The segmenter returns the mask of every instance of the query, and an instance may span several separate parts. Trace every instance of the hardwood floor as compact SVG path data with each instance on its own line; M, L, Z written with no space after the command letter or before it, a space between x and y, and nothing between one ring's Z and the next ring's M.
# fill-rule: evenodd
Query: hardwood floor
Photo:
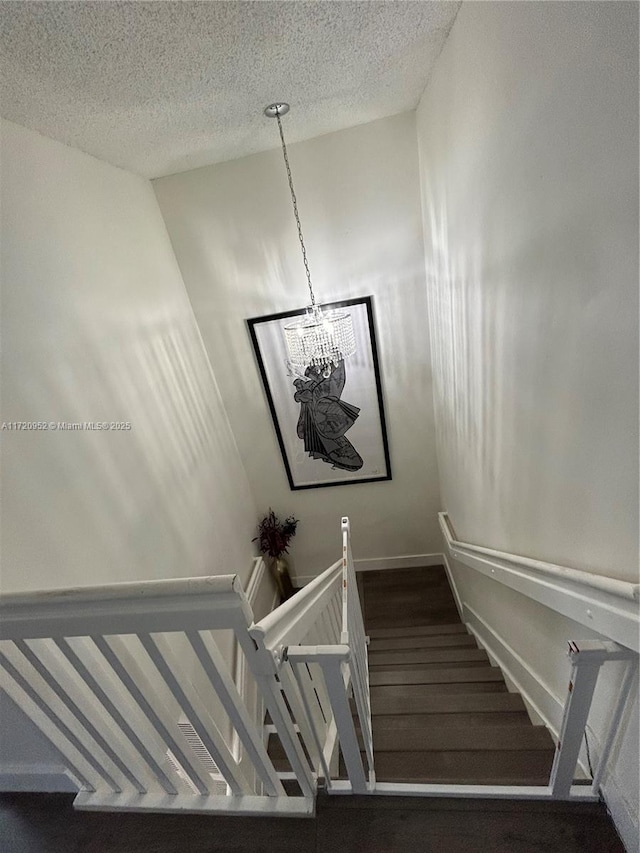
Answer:
M575 853L623 853L624 849L602 805L568 804L469 800L440 800L416 798L364 797L324 797L318 819L318 851L340 850L346 853Z
M0 850L4 853L336 853L474 853L625 853L602 804L580 804L373 797L319 796L315 819L260 818L183 815L155 815L73 812L73 795L61 794L0 794Z

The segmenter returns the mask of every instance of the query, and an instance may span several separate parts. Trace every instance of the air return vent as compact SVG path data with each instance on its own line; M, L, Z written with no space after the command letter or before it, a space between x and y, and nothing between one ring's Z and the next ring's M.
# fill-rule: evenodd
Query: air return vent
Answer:
M200 794L199 790L190 778L171 750L167 750L166 754L168 761L175 773L183 782L189 786L194 794Z
M223 776L214 760L189 720L183 717L178 723L178 726L192 750L214 779L220 786L221 790L215 793L226 794L226 783Z
M177 724L189 745L201 764L207 769L215 783L212 794L217 795L227 795L227 786L225 780L214 760L189 720L183 717ZM176 757L171 751L167 750L167 757L176 774L193 789L195 793L200 793Z

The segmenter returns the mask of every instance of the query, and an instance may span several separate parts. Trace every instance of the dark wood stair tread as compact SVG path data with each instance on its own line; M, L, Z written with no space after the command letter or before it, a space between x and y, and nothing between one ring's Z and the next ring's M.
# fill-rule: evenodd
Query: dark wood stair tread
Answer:
M407 706L416 709L413 713L420 712L419 703L425 701L430 697L440 696L448 698L447 694L456 694L464 696L470 696L474 694L495 693L507 693L506 685L502 682L478 682L474 683L452 683L430 684L398 685L383 685L371 687L371 700L390 697L399 698L406 697Z
M490 667L492 663L487 659L464 661L425 662L406 664L397 663L382 665L369 665L369 672L377 672L393 670L398 671L420 669L466 668L485 667Z
M467 647L478 648L474 637L465 633L454 633L445 635L425 636L415 636L380 638L372 639L369 645L369 654L376 652L402 650L416 650L422 648L462 648Z
M445 567L441 564L408 569L388 569L370 570L359 573L365 588L375 588L383 584L388 583L396 586L415 581L421 582L430 579L442 579L448 583Z
M431 610L435 610L443 606L447 606L452 598L452 593L447 583L428 586L416 584L415 586L405 587L400 590L391 585L375 591L366 591L364 597L364 603L366 607L372 606L377 607L384 605L385 601L391 601L397 604L402 603L407 606L411 606L415 604L427 605Z
M451 591L448 587L426 588L420 595L412 591L398 591L394 594L392 588L374 594L365 592L365 605L367 612L367 619L383 614L387 614L389 608L393 610L403 608L410 610L427 611L436 611L454 601Z
M478 751L498 751L543 750L552 755L555 747L552 739L546 728L542 726L535 727L527 723L517 726L498 725L490 726L437 726L402 728L380 726L375 720L373 727L374 754L389 752Z
M388 601L370 612L367 621L367 628L374 629L388 627L399 622L409 627L418 627L422 625L437 625L451 622L454 615L454 604L446 608L429 611L428 607L418 603L411 606L401 602L396 606L394 602Z
M444 712L405 714L374 714L372 719L375 730L394 729L403 729L437 727L451 727L455 728L485 726L527 726L531 725L529 717L525 710L507 710L496 711L476 711ZM356 713L354 713L355 723L359 726Z
M548 783L554 751L536 750L501 751L497 750L475 750L471 751L444 751L422 752L400 751L375 753L375 768L377 781L455 784L534 785L544 785Z
M395 598L406 598L417 597L424 599L443 594L450 595L451 589L445 576L433 576L403 582L387 580L374 585L365 581L363 587L365 599L371 600L389 595Z
M469 685L480 682L498 682L504 684L504 679L499 668L490 666L449 668L441 667L430 669L417 667L410 669L375 670L370 672L370 684L372 688L384 685L393 685L407 687L414 685L459 684Z
M380 584L376 589L365 582L364 595L366 602L380 600L387 596L398 600L402 599L407 600L416 599L428 601L448 598L452 593L447 580L443 578L435 583L432 579L430 583L421 582L402 584L392 583Z
M524 702L518 694L506 692L506 686L493 683L473 685L476 689L472 692L460 690L460 685L420 685L405 689L394 686L371 688L371 710L373 715L409 715L434 713L455 715L460 712L485 713L511 712L517 711L526 713ZM444 688L448 691L441 690L437 688Z
M367 633L371 639L406 637L415 637L459 634L468 635L466 627L463 623L458 620L447 624L412 626L405 625L387 628L367 629Z
M458 614L453 603L449 608L430 613L415 610L411 612L404 610L400 613L394 613L388 612L372 618L368 618L366 622L366 632L370 635L379 630L391 628L401 622L405 626L411 628L420 628L426 626L438 627L452 623Z
M399 664L444 663L451 661L488 661L487 653L483 650L476 648L439 649L423 648L409 650L405 649L385 651L374 651L369 654L369 666L375 666Z
M324 809L381 811L391 810L431 812L464 812L458 819L464 820L469 814L495 812L515 813L516 817L528 814L546 816L550 814L572 814L587 818L591 816L602 816L606 818L606 805L601 802L573 802L558 800L548 800L473 798L395 796L375 795L362 795L336 796L325 793L319 793L319 801ZM514 853L512 847L508 853ZM598 853L605 853L602 849Z

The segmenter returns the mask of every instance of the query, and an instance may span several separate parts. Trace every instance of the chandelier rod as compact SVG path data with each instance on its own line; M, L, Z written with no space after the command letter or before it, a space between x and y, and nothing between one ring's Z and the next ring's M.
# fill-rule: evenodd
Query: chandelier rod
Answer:
M294 214L298 232L298 238L300 243L305 270L310 294L311 306L315 308L315 297L312 285L311 277L298 210L296 197L294 189L292 176L282 125L280 113L280 105L274 105L273 112L277 120L282 146L283 155L287 174Z

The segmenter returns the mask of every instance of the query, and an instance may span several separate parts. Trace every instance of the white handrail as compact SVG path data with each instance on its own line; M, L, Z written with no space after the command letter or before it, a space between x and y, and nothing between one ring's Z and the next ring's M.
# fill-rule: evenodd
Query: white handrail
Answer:
M640 598L640 584L635 584L614 578L594 574L573 568L550 563L459 541L455 537L451 522L446 511L438 514L441 528L448 546L452 549L459 549L470 552L480 554L531 569L540 573L571 581L603 591L615 596L637 602Z
M309 622L324 603L327 594L340 576L342 561L338 560L321 574L257 623L251 628L250 633L254 639L260 638L265 647L273 650L280 644L297 644L299 640L298 635L306 632L309 626Z
M26 592L12 593L2 593L1 598L2 604L12 608L20 606L43 608L50 606L62 606L123 599L173 598L177 596L197 596L209 593L231 592L243 588L236 574L124 582L102 585L57 589L34 590Z
M237 613L247 625L252 623L253 615L237 574L116 584L103 586L0 595L0 639L30 639L63 636L80 636L88 633L135 634L145 631L181 631L187 619L190 626L205 629L211 626L213 620L234 621ZM218 626L233 627L231 623Z

